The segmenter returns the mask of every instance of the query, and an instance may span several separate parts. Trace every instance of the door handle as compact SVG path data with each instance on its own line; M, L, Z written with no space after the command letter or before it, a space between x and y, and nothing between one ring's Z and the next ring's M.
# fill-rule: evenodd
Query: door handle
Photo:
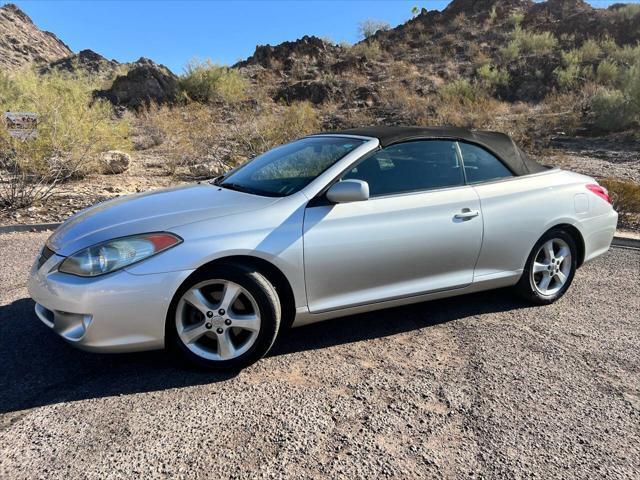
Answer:
M479 211L477 210L473 210L473 211L467 208L464 208L461 213L454 214L454 218L460 220L464 220L473 218L479 216Z

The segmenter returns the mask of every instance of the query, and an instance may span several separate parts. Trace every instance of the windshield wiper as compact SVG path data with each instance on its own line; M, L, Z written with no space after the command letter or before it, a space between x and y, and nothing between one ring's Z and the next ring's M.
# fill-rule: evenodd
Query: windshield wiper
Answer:
M223 183L218 183L217 186L245 193L252 194L260 196L273 197L280 197L284 195L277 193L253 188L242 185L237 183L229 182L225 182Z
M226 182L224 183L220 183L216 185L231 190L242 192L245 193L260 195L263 193L259 191L246 186L231 182Z

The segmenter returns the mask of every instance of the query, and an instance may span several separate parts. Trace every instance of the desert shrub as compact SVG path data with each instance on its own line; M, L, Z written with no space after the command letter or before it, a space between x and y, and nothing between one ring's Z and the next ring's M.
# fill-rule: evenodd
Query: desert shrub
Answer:
M597 60L602 54L602 50L599 44L596 40L592 39L587 39L582 45L579 50L581 59L581 61L588 62L592 62Z
M427 114L428 106L428 101L414 90L399 82L395 82L388 85L380 99L381 102L387 111L391 112L393 119L401 123L412 124L418 124L423 122Z
M388 30L392 27L386 22L373 19L367 19L359 23L358 29L359 33L362 37L362 38L367 39L374 35L376 32Z
M524 18L524 14L521 12L514 12L507 18L507 23L511 26L515 28L515 27L520 26Z
M179 79L179 87L182 94L185 98L203 103L215 101L220 101L228 103L235 103L243 100L247 97L248 84L247 80L243 77L237 71L225 66L216 65L209 60L202 62L196 60L192 60L186 65L185 72Z
M359 43L351 47L351 54L358 56L364 56L367 60L371 60L375 61L381 59L383 55L383 51L378 41L374 40L368 40Z
M419 71L417 67L413 64L403 60L394 60L389 63L387 68L389 75L392 78L402 79L406 81L410 79L415 78L419 76Z
M636 64L627 69L623 69L619 74L619 80L618 80L620 89L625 93L631 103L640 111L640 60Z
M562 53L562 60L563 66L555 69L554 73L560 87L567 90L576 88L579 84L581 80L582 66L581 68L582 56L580 50L570 50L570 51Z
M614 17L616 21L621 22L625 22L633 19L640 14L640 4L628 4L614 10Z
M594 116L595 125L604 130L611 131L622 130L636 124L640 119L640 61L629 67L619 67L609 61L602 61L595 76L609 87L600 89L595 93L590 103L591 111Z
M606 131L613 131L622 130L633 124L637 117L637 112L621 90L600 89L591 100L591 110L594 116L594 124L599 128Z
M612 203L615 209L619 214L619 223L625 226L633 226L633 224L638 222L640 214L640 185L634 182L628 181L624 181L610 178L599 181L603 186L608 189Z
M613 38L612 39L609 35L605 35L600 39L599 44L600 49L602 50L605 56L609 57L615 54L620 48Z
M473 99L469 98L460 98L456 100L441 96L432 99L429 108L429 115L422 123L428 125L446 125L467 128L477 128L494 130L498 129L506 132L513 133L513 121L504 119L509 115L510 105L506 102L502 102L479 91Z
M596 72L596 80L599 84L604 85L611 85L615 82L619 75L619 67L614 62L604 59L598 66Z
M457 29L461 28L467 23L468 19L465 13L463 12L462 12L457 15L454 18L451 23L453 27Z
M439 95L445 100L454 101L474 101L479 95L479 87L466 79L459 79L452 82L447 83L439 88Z
M139 114L139 122L143 123L147 129L154 131L156 135L162 138L161 156L164 160L162 166L167 174L173 175L177 173L178 169L200 163L207 163L211 161L218 160L222 157L222 144L221 140L225 127L222 123L216 108L196 102L191 102L176 107L162 106L150 106L146 111Z
M511 40L503 47L499 51L499 55L505 63L511 62L517 59L520 55L520 46L517 40Z
M241 122L237 122L232 128L232 136L233 140L243 146L246 154L251 157L262 153L276 146L318 131L321 125L317 112L309 102L298 102L288 106L279 106L275 111L258 114L253 110L247 111Z
M627 45L623 47L618 47L612 51L610 55L612 59L623 65L629 66L640 62L640 44L635 46Z
M552 33L547 31L541 32L535 32L523 29L519 26L517 26L512 34L513 40L517 42L520 50L526 53L529 53L537 55L543 55L550 54L557 45L557 39Z
M495 91L499 87L508 85L510 78L509 72L500 68L494 67L490 64L486 64L477 69L477 74L482 86L488 91Z
M96 85L94 80L79 74L72 76L58 72L40 76L30 69L0 76L0 111L22 111L38 113L37 137L24 140L17 139L10 136L4 127L0 126L2 132L0 150L3 154L0 183L4 189L0 196L0 202L6 207L20 208L44 199L53 192L55 186L72 177L80 176L97 170L97 155L104 151L114 149L128 149L130 145L128 140L129 126L127 121L114 119L111 105L104 101L92 101L92 92Z

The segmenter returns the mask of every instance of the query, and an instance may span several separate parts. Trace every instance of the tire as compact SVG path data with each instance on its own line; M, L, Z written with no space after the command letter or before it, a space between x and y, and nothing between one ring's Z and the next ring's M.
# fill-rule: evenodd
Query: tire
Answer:
M281 308L276 289L262 274L246 266L231 264L220 264L202 272L198 272L187 279L175 294L167 314L166 325L167 347L192 366L210 370L238 370L252 364L267 354L277 337L281 319Z
M563 229L552 229L543 235L535 244L528 258L522 275L515 289L518 294L529 302L540 305L548 305L561 298L571 285L577 266L577 248L574 238ZM553 253L548 250L549 244L553 249Z

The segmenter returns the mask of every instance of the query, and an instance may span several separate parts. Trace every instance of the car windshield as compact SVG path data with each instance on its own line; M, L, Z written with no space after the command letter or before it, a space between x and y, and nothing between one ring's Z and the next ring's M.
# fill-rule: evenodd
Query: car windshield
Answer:
M217 186L264 196L287 196L299 191L340 159L367 141L363 139L327 136L317 136L304 138L273 149L257 157L216 182Z

